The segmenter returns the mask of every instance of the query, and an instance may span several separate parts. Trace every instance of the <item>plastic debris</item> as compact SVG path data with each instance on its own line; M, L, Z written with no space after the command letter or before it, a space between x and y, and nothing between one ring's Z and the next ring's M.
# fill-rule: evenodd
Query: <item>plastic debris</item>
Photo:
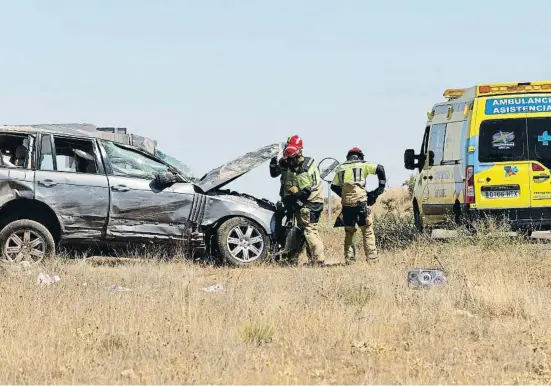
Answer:
M43 273L39 273L38 277L37 278L37 284L48 285L50 285L61 280L59 276L57 275L51 276L47 274Z
M475 316L470 312L465 310L457 309L452 313L456 316L460 316L465 317L472 318Z
M408 272L408 285L414 287L423 287L440 286L446 284L447 280L444 271L439 269L413 269Z
M114 284L108 287L108 289L112 291L125 292L132 291L131 289L123 287L118 284Z
M31 269L32 267L31 263L28 261L22 261L20 264L20 266L24 269Z
M214 285L213 285L206 287L202 289L205 292L219 292L224 290L224 288L222 284L216 284Z
M133 369L126 369L121 372L121 376L123 376L123 377L135 380L139 378L138 376Z

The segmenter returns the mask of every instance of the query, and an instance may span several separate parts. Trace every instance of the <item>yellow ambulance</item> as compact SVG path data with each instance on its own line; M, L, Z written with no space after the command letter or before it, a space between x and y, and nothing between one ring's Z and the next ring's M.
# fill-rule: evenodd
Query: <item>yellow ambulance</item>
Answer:
M507 218L514 229L551 229L551 81L536 82L483 84L464 89L448 89L443 94L447 100L437 104L427 113L428 117L422 138L419 154L413 148L404 152L404 165L406 169L420 171L415 177L413 205L415 224L419 230L444 226L449 217L458 222L488 215Z

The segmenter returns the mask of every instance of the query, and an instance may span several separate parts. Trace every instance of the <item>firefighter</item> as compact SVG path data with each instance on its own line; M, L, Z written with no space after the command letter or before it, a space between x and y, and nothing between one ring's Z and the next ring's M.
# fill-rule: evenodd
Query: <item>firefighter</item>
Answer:
M281 182L280 195L285 206L293 211L297 220L297 225L303 232L310 252L315 263L321 265L325 264L324 246L318 231L318 222L323 209L323 187L317 162L312 157L303 157L303 141L296 135L289 138L283 151L283 157L279 162L272 160L270 166L271 176L275 178L281 173Z
M366 162L362 150L356 146L348 151L345 162L341 163L335 170L335 175L331 187L332 191L341 197L342 209L342 222L345 229L344 252L346 264L356 260L354 237L357 224L360 228L362 235L364 250L367 260L376 260L378 256L373 229L372 215L370 206L375 203L379 195L383 193L386 185L386 175L383 165ZM365 191L365 181L368 176L377 174L379 182L378 188L370 192Z
M280 177L280 185L279 194L282 205L285 197L284 190L284 181L286 177L288 168L287 161L285 157L278 160L277 155L271 159L269 167L270 171L270 177L275 178ZM275 215L276 225L275 232L279 240L283 241L284 235L284 231L282 221L285 214L289 209L279 205L281 203L278 203ZM296 135L287 138L286 147L290 142L302 148L303 144L302 140Z
M270 171L270 177L275 178L280 177L280 182L281 184L279 194L281 199L285 198L284 189L284 184L285 174L288 168L286 157L282 157L278 162L277 155L271 159L269 167ZM286 146L292 143L296 146L303 148L303 142L298 135L293 135L287 139Z

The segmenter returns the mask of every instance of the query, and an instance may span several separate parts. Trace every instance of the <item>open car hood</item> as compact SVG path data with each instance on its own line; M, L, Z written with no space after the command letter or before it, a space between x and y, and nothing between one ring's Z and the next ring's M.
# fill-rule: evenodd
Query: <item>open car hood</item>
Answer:
M231 161L226 163L221 166L210 171L199 180L194 183L205 192L218 188L226 185L279 154L283 148L284 143L273 143L246 154Z

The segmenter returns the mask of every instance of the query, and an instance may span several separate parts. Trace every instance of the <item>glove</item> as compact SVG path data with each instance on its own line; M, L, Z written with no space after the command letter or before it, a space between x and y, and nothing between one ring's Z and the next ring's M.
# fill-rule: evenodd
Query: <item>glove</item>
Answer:
M272 158L270 162L270 166L273 167L275 167L277 165L278 159L277 161L277 156L276 156Z
M377 190L373 190L375 191L368 192L367 195L367 205L370 206L374 205L375 204L378 197L378 193Z
M333 226L334 227L344 227L343 217L342 210L341 212L337 217Z

